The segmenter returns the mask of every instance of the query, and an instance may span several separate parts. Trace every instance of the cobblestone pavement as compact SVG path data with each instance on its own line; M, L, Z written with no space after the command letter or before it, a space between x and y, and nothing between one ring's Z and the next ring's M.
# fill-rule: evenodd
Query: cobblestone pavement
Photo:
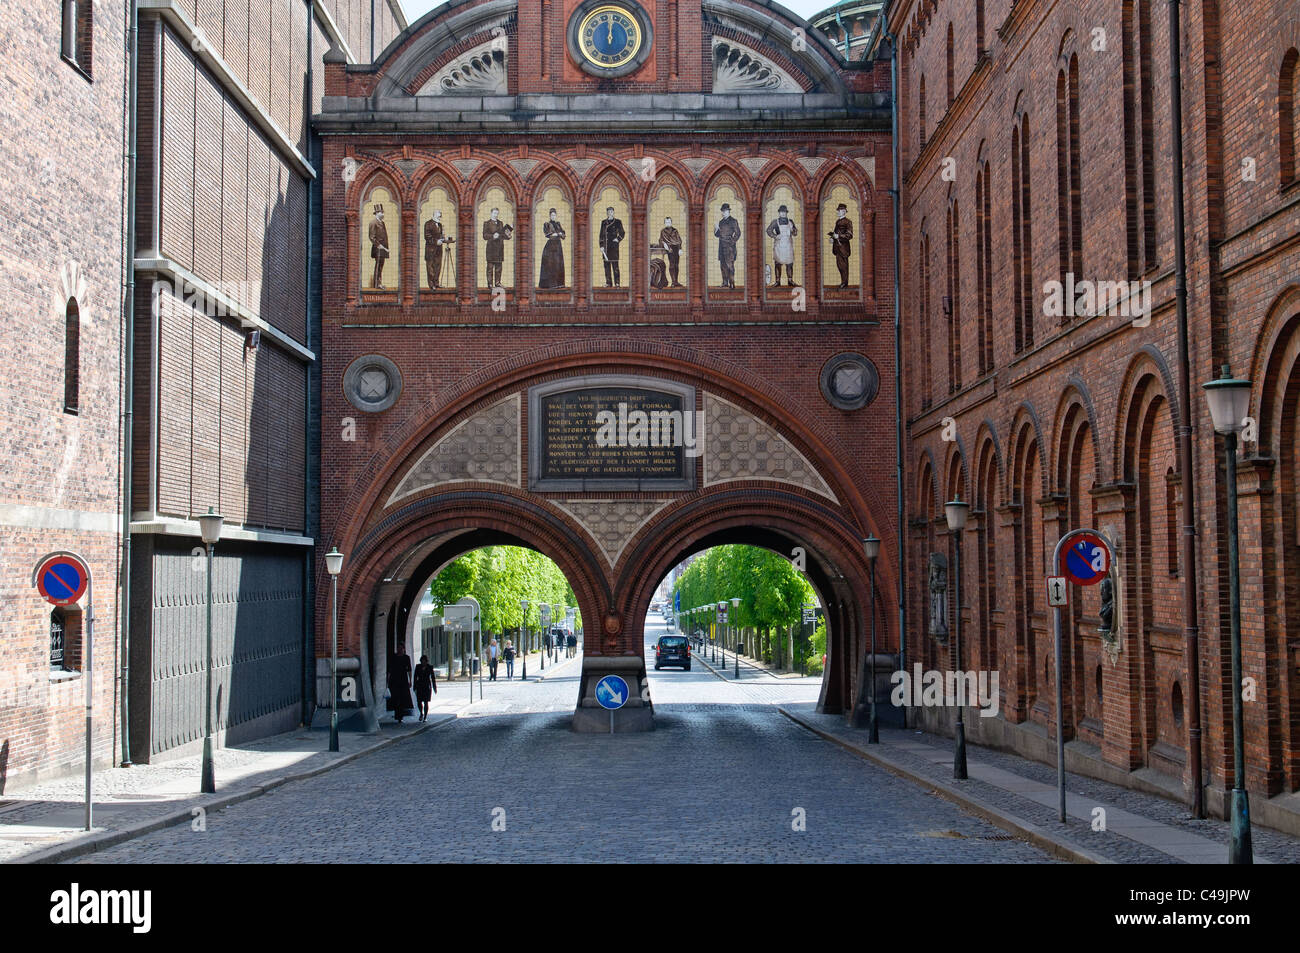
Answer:
M692 672L651 672L657 730L646 734L579 735L569 729L580 671L575 667L543 682L495 684L485 700L456 720L306 781L292 783L208 816L202 833L183 826L161 830L82 859L86 862L490 862L501 861L946 862L1051 862L1046 854L933 795L822 740L778 713L776 702L815 700L820 685L813 679L763 680L763 684L729 685L697 666ZM802 816L807 830L794 830Z

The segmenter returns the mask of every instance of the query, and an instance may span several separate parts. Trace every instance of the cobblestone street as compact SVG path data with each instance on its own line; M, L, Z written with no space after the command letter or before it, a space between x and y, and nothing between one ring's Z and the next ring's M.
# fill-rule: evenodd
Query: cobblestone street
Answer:
M778 713L776 704L815 700L820 683L813 679L777 679L762 675L727 683L705 669L651 673L657 730L649 734L581 735L569 730L581 663L567 666L545 681L487 683L486 699L452 722L320 775L209 815L203 833L182 825L156 832L84 858L86 862L470 862L529 861L1047 862L1047 855L949 803L819 738ZM807 830L793 829L803 815Z

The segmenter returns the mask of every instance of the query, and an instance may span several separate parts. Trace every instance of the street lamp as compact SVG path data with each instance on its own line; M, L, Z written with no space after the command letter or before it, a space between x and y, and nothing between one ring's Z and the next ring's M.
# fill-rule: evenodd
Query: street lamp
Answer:
M215 777L211 733L212 709L212 575L214 546L221 536L223 518L211 505L207 514L198 517L201 537L206 546L207 554L206 644L206 685L204 731L201 773L201 793L215 793Z
M861 728L865 708L867 726L869 730L868 743L874 744L880 742L876 714L876 674L875 657L876 653L875 596L876 589L875 580L876 560L879 554L881 542L874 534L862 540L863 549L870 565L870 598L869 602L870 626L870 670L864 662L858 697L858 702L854 710L853 727ZM866 687L870 684L870 697L866 698Z
M521 613L521 627L520 631L521 639L521 646L522 668L521 681L526 680L527 676L527 668L526 668L528 649L526 626L527 626L527 611L530 604L528 600L525 599L520 601Z
M959 495L944 505L948 528L953 535L955 601L954 622L954 648L956 659L956 685L960 688L964 684L961 675L961 573L960 568L961 534L966 524L970 504L960 500ZM954 778L965 780L968 776L962 699L957 697L954 762Z
M337 697L337 650L338 646L337 629L337 579L345 556L334 546L325 556L327 570L331 578L332 595L331 600L331 625L332 645L331 668L331 711L329 751L339 752Z
M730 600L733 612L733 617L728 619L728 627L734 636L734 629L735 625L734 618L734 612L738 607L741 601L739 597L732 597ZM736 673L735 677L739 679L739 660L737 652L736 657ZM737 648L739 644L737 641Z
M1249 409L1251 381L1231 377L1229 366L1224 363L1220 379L1204 384L1215 431L1224 436L1226 455L1227 518L1228 542L1233 728L1234 774L1231 801L1231 825L1229 863L1253 864L1253 856L1247 792L1244 785L1244 755L1240 612L1240 589L1238 544L1237 441ZM1196 778L1192 781L1199 785L1202 779Z

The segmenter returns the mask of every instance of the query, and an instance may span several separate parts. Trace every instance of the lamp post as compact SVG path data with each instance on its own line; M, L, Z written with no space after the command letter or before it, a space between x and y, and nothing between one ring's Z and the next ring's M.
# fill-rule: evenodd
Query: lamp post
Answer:
M521 681L527 680L527 662L528 646L527 623L527 611L530 604L527 599L520 601L521 613L521 622L520 633L522 666Z
M201 773L201 793L215 793L215 777L211 734L212 710L212 589L213 552L216 542L220 539L223 519L211 505L207 514L199 517L201 537L206 546L207 554L206 642L206 681L204 731Z
M741 601L739 597L732 597L730 601L733 611L732 616L728 621L728 625L734 636L734 628L735 626L734 615ZM736 678L739 678L739 671L738 652L736 658Z
M953 537L955 601L954 610L954 649L956 660L956 686L964 685L961 675L962 658L961 653L961 534L966 524L970 504L960 500L958 496L945 504L945 513L948 527ZM963 780L968 778L964 722L964 708L960 696L957 701L954 760L954 778Z
M869 671L867 660L864 661L857 702L853 714L853 727L862 729L864 717L869 731L868 742L874 744L880 742L876 714L876 675L875 656L876 652L875 599L875 575L876 559L879 554L881 541L873 535L862 540L863 549L870 565L870 594L869 607L870 620ZM870 693L868 698L867 689L870 685Z
M1215 431L1224 436L1226 455L1226 473L1231 653L1234 771L1231 799L1231 823L1229 863L1252 864L1253 858L1248 799L1245 783L1240 614L1240 583L1238 550L1237 441L1249 409L1251 381L1231 378L1229 366L1224 364L1220 379L1204 384ZM1198 785L1202 782L1199 776L1192 781Z
M332 643L331 666L331 711L329 751L339 752L337 697L337 652L338 646L337 623L337 581L344 557L335 545L325 556L327 570L331 578L331 631Z

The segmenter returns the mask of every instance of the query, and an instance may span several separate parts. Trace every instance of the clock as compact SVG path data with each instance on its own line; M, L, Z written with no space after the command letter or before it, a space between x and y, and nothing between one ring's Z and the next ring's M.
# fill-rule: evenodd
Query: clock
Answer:
M578 65L585 71L594 75L612 77L627 75L643 65L651 48L652 30L648 15L639 5L628 0L587 0L574 13L569 24L569 50Z

